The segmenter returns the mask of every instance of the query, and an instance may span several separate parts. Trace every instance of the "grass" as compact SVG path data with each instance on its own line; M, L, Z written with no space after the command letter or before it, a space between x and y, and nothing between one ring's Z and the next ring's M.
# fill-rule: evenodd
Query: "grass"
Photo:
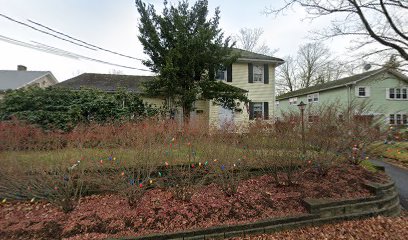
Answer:
M375 173L379 170L374 166L374 164L367 160L365 160L361 162L360 165L366 169L371 172Z
M408 142L395 142L391 144L385 144L382 142L375 142L370 146L368 150L369 154L374 155L378 157L388 158L391 159L396 160L404 164L408 164Z
M81 160L80 165L85 169L111 167L116 165L125 166L130 166L140 163L149 162L155 165L163 165L167 162L171 164L194 163L212 161L215 153L206 148L214 146L193 146L185 144L173 146L154 146L140 149L132 148L98 149L100 148L71 148L47 151L4 151L0 152L0 158L3 166L21 168L28 170L48 169L55 167L69 167ZM240 148L231 146L222 146L218 143L217 147L229 154L228 158L241 158L238 156L244 156L246 151Z

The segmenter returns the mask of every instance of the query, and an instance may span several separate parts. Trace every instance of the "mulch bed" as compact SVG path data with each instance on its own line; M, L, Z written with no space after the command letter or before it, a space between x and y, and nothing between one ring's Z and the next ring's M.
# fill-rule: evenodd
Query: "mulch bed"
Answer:
M233 238L229 240L279 240L283 239L290 240L308 240L312 239L316 240L339 239L343 239L364 240L368 239L373 240L406 240L408 235L408 216L394 217L385 217L380 216L362 220L349 221L333 224L324 225L316 227L308 227L287 231L278 232L273 234L267 234L242 238Z
M254 221L267 218L302 214L307 212L301 202L303 198L317 198L350 199L371 196L370 192L362 184L367 181L384 182L386 177L381 174L373 174L360 167L348 165L330 170L327 176L320 178L313 172L305 173L295 186L284 186L275 184L271 176L266 175L245 180L239 185L238 193L230 197L226 196L216 184L197 187L191 200L187 202L175 199L171 191L163 189L153 189L146 192L135 207L130 208L125 198L115 195L98 195L85 197L81 199L79 204L72 212L65 214L57 207L45 202L9 202L0 206L0 237L8 239L101 239L108 237L133 236L143 235L151 233L180 231L188 229L204 228L219 225L229 225Z

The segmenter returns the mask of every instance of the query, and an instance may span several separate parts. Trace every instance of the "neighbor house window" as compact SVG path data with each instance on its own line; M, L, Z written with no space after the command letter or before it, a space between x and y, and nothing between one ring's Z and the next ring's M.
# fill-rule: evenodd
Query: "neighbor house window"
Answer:
M408 98L408 88L389 88L388 90L387 88L388 94L387 94L388 99L401 100L407 100Z
M311 94L307 95L307 99L308 103L319 102L319 93L313 93L315 94Z
M254 83L258 82L259 83L263 83L264 81L264 65L253 65L253 81Z
M389 117L389 124L394 125L407 125L408 123L408 114L390 114Z
M397 125L401 125L402 121L401 114L396 114L396 123Z
M262 119L263 117L263 103L261 102L257 102L259 103L254 103L253 106L253 114L254 118L258 118Z
M317 122L319 120L319 116L315 115L308 115L308 122L310 123Z
M292 105L296 105L297 103L297 97L293 98L290 98L289 100L289 104Z
M395 121L394 114L390 114L389 119L389 124L394 125L395 123Z
M356 95L359 97L368 97L369 95L369 89L368 87L364 87L360 86L361 87L357 87L356 91Z

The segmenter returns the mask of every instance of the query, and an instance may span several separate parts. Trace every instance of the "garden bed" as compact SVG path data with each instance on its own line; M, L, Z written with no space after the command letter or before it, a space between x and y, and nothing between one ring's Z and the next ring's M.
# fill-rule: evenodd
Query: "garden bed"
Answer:
M303 174L301 181L292 186L278 185L271 176L265 175L244 180L240 183L237 193L231 196L225 195L220 187L214 183L195 187L191 200L187 201L182 201L175 198L171 189L163 189L157 188L149 190L145 193L133 208L129 207L125 198L115 195L97 195L81 198L77 207L71 213L64 213L58 208L46 202L13 201L2 204L0 210L0 235L12 239L56 239L60 238L75 239L102 239L107 237L138 236L154 233L171 232L204 228L222 225L231 225L276 217L301 215L307 213L302 200L307 198L354 199L372 196L371 192L364 186L364 182L385 182L385 176L379 173L373 174L357 166L344 165L331 169L326 176L322 177L311 171Z

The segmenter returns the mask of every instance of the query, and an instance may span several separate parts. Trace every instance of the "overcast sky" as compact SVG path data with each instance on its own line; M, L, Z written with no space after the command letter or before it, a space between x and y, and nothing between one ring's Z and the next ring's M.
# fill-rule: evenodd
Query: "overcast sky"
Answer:
M33 21L99 47L135 58L146 58L143 53L143 49L137 38L138 32L138 14L133 0L0 0L0 13L15 20L35 26L27 20ZM85 72L100 73L111 73L118 70L125 74L142 75L148 75L152 73L143 71L104 64L84 59L85 57L139 69L146 69L139 60L116 55L96 49L87 49L45 34L0 16L0 70L14 70L18 64L27 66L28 70L36 70L51 71L60 82ZM272 6L277 7L283 5L283 0L255 0L251 1L243 0L208 0L212 16L215 8L219 6L221 11L221 27L227 35L235 35L242 27L255 28L262 27L264 31L263 39L271 49L280 49L274 56L282 58L289 54L295 54L299 45L308 43L307 35L310 30L321 28L328 24L327 19L321 19L312 23L308 20L304 20L305 15L302 9L296 8L289 12L284 16L275 17L262 14L265 7ZM48 53L21 46L21 44L35 46L42 44L83 56L79 58L74 55L69 58ZM337 55L344 55L345 40L338 40L327 43ZM162 0L146 0L146 2L154 4L157 9L162 9ZM46 30L37 25L37 29ZM17 39L20 45L15 45Z

